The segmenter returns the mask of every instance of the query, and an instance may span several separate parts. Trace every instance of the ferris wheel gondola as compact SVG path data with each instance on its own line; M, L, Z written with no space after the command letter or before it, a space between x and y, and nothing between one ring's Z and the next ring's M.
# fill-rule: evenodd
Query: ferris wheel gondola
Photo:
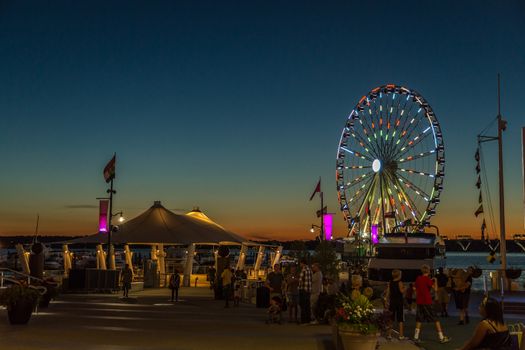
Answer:
M445 152L442 133L439 123L432 109L425 99L416 91L392 84L376 87L361 98L348 117L342 132L337 153L336 170L336 181L340 208L348 225L350 233L363 232L370 232L373 225L380 227L384 232L388 232L401 223L406 222L422 226L428 225L430 218L435 214L443 186L445 162Z

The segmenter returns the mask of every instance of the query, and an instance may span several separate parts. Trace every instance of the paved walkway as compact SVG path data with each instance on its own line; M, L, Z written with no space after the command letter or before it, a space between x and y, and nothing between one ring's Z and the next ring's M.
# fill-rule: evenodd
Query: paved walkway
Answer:
M330 326L299 326L294 324L272 325L265 325L266 314L264 309L257 309L252 305L244 304L237 308L224 309L222 301L214 301L208 288L183 288L181 292L181 302L173 304L168 301L168 290L149 290L132 294L136 299L136 303L123 303L117 295L90 294L86 295L64 295L44 310L33 316L29 324L25 326L12 326L8 324L6 310L0 310L0 330L1 348L22 350L29 349L73 349L77 350L106 349L116 350L171 349L192 350L203 349L254 350L299 349L334 350ZM454 349L471 334L473 326L453 327L447 321L445 327L447 333L462 341L444 347L435 340L435 334L428 326L423 332L423 337L426 341L423 345L425 349ZM409 342L386 342L381 338L380 350L415 350L418 348ZM413 316L409 316L407 324L411 336L413 329Z

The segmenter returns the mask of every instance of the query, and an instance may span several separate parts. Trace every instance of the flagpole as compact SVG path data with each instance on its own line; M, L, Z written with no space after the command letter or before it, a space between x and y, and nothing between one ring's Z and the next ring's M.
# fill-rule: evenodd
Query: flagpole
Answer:
M107 253L107 267L109 268L111 260L111 238L113 229L112 224L112 219L113 215L112 211L113 201L113 194L117 192L113 189L115 175L113 172L111 179L110 185L110 189L106 191L109 192L109 211L108 228L109 228L108 232ZM116 162L116 153L115 151L113 158Z
M108 231L107 252L107 266L109 269L111 258L111 245L112 225L112 203L114 190L113 189L113 184L114 180L112 177L110 184L110 188L108 191L110 195L109 196L109 214L108 225L109 229Z
M321 222L320 237L320 241L323 241L324 239L324 212L323 197L323 193L321 190L320 194L321 204Z

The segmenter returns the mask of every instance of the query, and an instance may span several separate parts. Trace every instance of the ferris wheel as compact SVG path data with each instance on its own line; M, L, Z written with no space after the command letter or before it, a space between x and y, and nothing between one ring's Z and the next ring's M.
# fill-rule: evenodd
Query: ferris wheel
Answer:
M370 232L375 224L384 232L391 232L395 226L409 222L421 226L428 225L430 219L435 213L443 187L445 160L443 137L439 123L431 107L420 94L413 90L392 84L376 87L361 98L349 116L344 126L338 148L336 166L336 179L340 208L348 225L350 235L360 232Z

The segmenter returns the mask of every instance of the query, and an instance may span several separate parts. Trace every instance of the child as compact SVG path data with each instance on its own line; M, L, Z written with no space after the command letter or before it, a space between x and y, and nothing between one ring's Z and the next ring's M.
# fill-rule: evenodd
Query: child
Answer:
M432 307L433 302L431 294L431 289L435 288L436 284L435 279L430 279L430 267L427 265L422 265L421 270L422 274L416 278L415 284L417 296L416 299L417 306L416 313L416 325L414 337L414 342L419 343L420 341L419 336L422 322L434 323L441 344L450 342L450 338L444 335L439 320L437 320L435 313Z
M403 297L405 290L404 285L401 280L402 272L395 268L392 272L392 280L390 281L386 290L386 299L388 303L388 308L391 314L392 320L392 325L396 320L399 325L399 340L403 340L407 338L404 337L404 324L403 301ZM392 327L390 327L388 331L387 339L389 340L392 339Z
M235 284L234 295L234 306L239 306L239 303L241 299L241 291L240 282L236 282Z
M282 301L280 297L278 296L274 296L270 301L270 306L268 310L268 320L265 322L268 324L272 323L276 323L281 324L282 317L281 312L282 314L281 305Z

